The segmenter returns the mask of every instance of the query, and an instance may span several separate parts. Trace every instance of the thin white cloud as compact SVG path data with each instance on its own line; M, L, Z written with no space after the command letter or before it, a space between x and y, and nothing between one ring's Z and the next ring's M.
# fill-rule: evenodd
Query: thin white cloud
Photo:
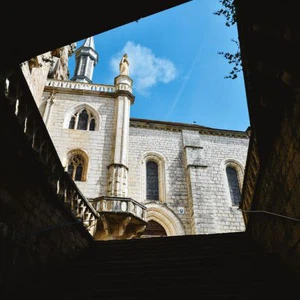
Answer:
M134 87L137 92L141 94L146 95L149 93L149 89L153 87L159 83L168 83L175 79L177 75L177 70L174 64L170 60L163 58L156 57L152 50L146 47L144 47L131 41L128 41L120 52L117 53L111 60L111 65L115 73L119 73L119 63L124 53L128 53L129 65L129 75L134 81Z

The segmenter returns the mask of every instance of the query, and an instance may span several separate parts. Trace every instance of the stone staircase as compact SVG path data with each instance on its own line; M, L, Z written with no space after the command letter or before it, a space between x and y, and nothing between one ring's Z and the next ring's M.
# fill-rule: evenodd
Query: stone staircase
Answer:
M286 268L282 266L276 258L260 251L258 247L247 238L246 233L229 233L225 234L201 235L149 238L128 240L100 241L95 241L94 245L77 258L72 264L64 268L55 270L26 283L26 288L13 290L7 299L21 299L16 295L22 293L22 299L62 299L84 300L111 299L115 300L144 299L201 299L205 300L254 299L297 299L299 279Z

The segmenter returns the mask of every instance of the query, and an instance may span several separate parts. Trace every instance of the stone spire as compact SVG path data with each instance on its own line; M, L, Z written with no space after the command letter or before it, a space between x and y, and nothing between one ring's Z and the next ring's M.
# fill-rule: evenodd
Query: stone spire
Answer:
M75 81L91 83L92 81L93 73L95 65L98 63L98 55L95 49L94 37L90 37L85 40L85 41L83 45L75 51L76 59L76 63L74 75L72 79L70 80Z

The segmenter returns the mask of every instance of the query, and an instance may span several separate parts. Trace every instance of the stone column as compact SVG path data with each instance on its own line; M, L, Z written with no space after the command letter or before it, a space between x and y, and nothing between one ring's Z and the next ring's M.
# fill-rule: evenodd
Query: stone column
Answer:
M114 121L114 128L111 158L111 162L108 168L108 187L107 196L116 197L127 197L128 191L127 181L128 173L127 161L128 157L128 145L129 131L130 109L131 104L134 102L134 97L132 94L132 79L126 75L120 75L115 78L114 84L116 91Z
M43 115L43 119L46 126L47 127L52 111L52 107L54 103L55 95L56 94L52 92L46 101L46 105L45 110Z

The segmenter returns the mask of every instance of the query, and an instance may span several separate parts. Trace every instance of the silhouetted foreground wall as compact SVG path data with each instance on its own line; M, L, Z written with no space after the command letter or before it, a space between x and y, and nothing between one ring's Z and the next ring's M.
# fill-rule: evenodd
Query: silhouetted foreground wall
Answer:
M252 135L250 143L245 175L245 180L242 205L246 222L247 232L268 252L279 254L282 258L292 266L300 268L300 79L300 59L299 55L300 47L299 17L295 14L296 8L296 1L282 1L270 3L264 3L259 0L235 0L237 11L238 28L247 97Z
M44 133L43 139L38 133L43 131L43 120L35 117L35 131L31 139L39 138L39 149L35 150L24 132L29 124L28 118L24 118L24 123L20 122L22 111L16 114L16 110L23 110L28 116L37 112L28 103L23 101L30 94L21 75L17 74L15 78L11 80L11 92L15 91L15 96L9 95L10 99L8 99L5 86L1 86L1 166L0 209L1 269L1 283L5 288L10 282L17 284L19 280L24 280L29 276L40 270L50 267L55 267L67 261L89 246L93 240L81 220L76 218L59 193L58 182L55 178L61 173L61 178L65 174L55 151L50 146L44 147L48 138ZM64 189L61 191L75 194L74 186L72 190ZM51 145L51 139L47 143Z

